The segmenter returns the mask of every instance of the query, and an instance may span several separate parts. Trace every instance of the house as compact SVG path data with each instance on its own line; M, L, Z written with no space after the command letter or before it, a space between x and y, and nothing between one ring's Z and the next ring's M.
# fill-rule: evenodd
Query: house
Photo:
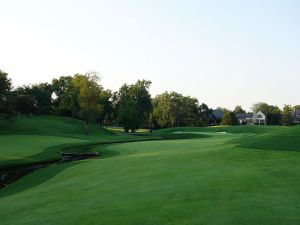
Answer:
M298 109L294 108L293 115L294 119L294 123L300 123L300 109Z
M253 113L239 113L241 114L236 114L236 117L241 125L252 124L253 122Z
M267 119L265 114L260 111L258 112L250 113L246 113L236 114L236 117L241 125L249 125L253 124L262 125L267 125Z
M217 119L222 119L224 116L224 111L221 109L215 109L217 110L213 110L213 116Z
M267 119L265 114L260 111L258 113L254 113L253 116L253 122L254 124L263 125L267 125Z

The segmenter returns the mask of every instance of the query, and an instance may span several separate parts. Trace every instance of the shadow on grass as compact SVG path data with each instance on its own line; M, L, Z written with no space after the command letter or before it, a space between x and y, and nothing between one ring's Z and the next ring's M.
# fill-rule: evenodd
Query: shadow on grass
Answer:
M4 188L0 189L0 198L6 197L23 191L32 188L41 184L52 178L66 169L84 162L85 161L78 161L76 162L72 162L60 164L55 164L46 168L43 168L33 172L23 177L19 180L11 184Z

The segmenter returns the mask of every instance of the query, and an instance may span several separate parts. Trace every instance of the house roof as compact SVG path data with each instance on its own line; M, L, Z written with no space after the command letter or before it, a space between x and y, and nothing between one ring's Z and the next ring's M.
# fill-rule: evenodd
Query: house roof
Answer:
M223 110L217 109L215 110L213 110L213 114L215 118L220 119L222 119L224 117L224 113Z
M239 119L252 119L253 117L253 113L239 113L241 114L236 114L236 118Z

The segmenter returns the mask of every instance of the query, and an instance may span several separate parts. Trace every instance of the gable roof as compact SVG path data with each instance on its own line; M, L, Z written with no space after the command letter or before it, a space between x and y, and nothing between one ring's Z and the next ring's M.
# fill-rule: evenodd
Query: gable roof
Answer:
M222 119L224 117L224 113L223 110L217 109L215 110L213 110L213 116L218 119Z

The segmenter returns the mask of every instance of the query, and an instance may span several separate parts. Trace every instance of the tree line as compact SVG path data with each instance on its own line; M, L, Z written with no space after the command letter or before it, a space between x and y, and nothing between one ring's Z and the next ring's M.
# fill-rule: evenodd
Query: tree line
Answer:
M234 111L223 109L224 113L222 122L214 115L213 110L204 103L199 103L198 99L175 92L166 92L158 95L152 98L149 91L151 85L151 81L145 80L139 80L133 84L124 84L115 92L105 88L101 85L99 77L96 72L89 72L85 74L75 74L71 76L62 76L54 79L49 83L46 82L32 85L26 85L13 88L11 80L5 72L0 70L0 117L7 119L19 114L30 115L53 115L64 116L84 120L85 122L85 131L88 132L90 123L98 123L105 126L110 125L115 125L122 126L126 132L134 131L140 128L150 128L155 129L180 126L207 126L220 123L227 125L237 125L236 114L246 112L238 105ZM277 125L282 124L288 125L292 124L291 111L293 110L291 106L285 106L282 112L277 106L269 105L265 103L258 103L253 106L257 111L261 111L267 115L268 123Z
M149 91L151 85L151 81L145 80L139 80L133 84L125 84L120 87L118 91L113 92L109 89L105 89L100 83L99 75L95 72L91 72L84 74L75 74L72 76L63 76L54 79L49 84L48 82L31 85L26 85L14 88L12 86L12 82L7 73L0 71L0 114L2 118L10 118L15 115L19 114L28 115L53 115L64 116L84 120L86 125L86 133L90 123L98 123L102 125L119 125L123 127L126 132L130 131L134 131L140 128L150 128L154 129L178 126L208 126L212 119L212 110L205 104L199 104L197 99L174 92L167 92L152 98Z

